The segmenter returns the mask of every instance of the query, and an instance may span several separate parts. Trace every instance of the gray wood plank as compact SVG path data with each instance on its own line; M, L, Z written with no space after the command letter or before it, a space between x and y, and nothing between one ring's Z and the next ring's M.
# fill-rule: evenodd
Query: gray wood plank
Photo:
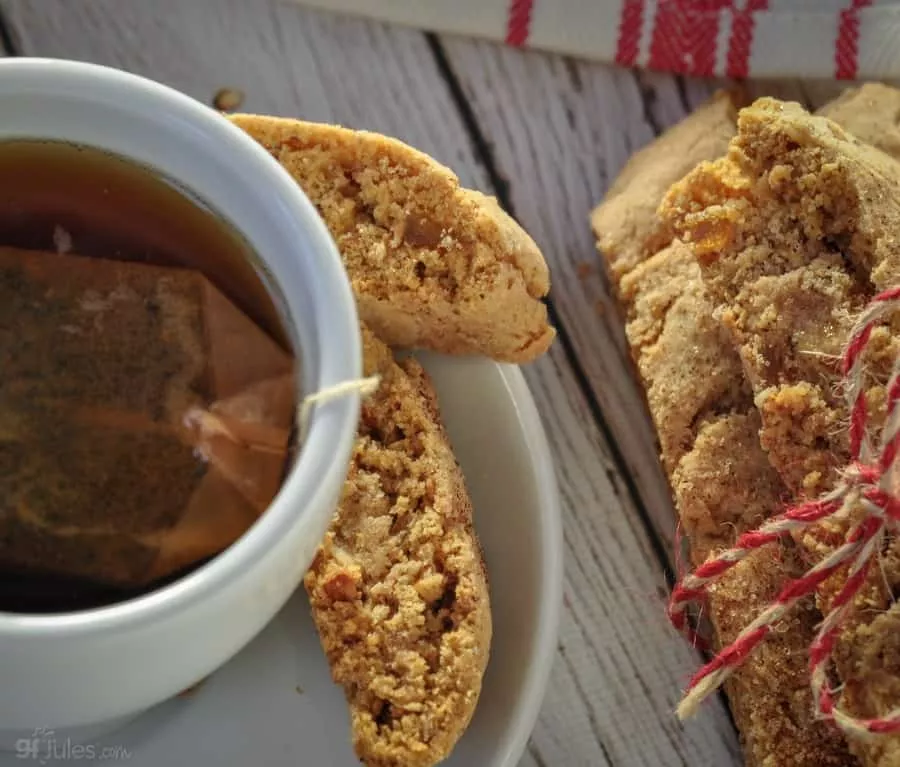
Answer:
M632 152L654 137L654 123L648 116L641 88L633 73L598 64L589 64L531 51L522 51L477 41L447 37L442 39L448 59L492 148L499 175L509 182L509 197L516 215L538 242L552 267L554 303L605 418L620 449L659 538L671 552L674 526L669 487L656 458L656 440L641 392L635 387L620 316L595 249L587 217Z
M8 24L23 53L47 55L121 67L166 83L178 83L181 89L209 105L220 88L240 89L246 96L242 110L274 114L303 114L313 120L330 120L329 104L315 70L316 64L303 45L291 54L294 66L287 68L274 9L267 3L230 1L216 4L214 8L208 3L138 2L131 0L113 3L88 0L71 3L48 3L41 0L35 3L10 4L4 7ZM207 55L207 40L211 37L227 42L227 55L213 59ZM103 45L99 44L96 35L83 33L88 30L105 30ZM311 71L309 77L295 78L295 71ZM63 5L71 6L63 13L56 10Z

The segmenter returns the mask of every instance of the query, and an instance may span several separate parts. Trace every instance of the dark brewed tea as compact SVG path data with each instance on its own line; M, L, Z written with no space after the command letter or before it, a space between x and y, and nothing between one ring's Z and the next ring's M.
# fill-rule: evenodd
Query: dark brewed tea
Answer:
M286 344L277 311L252 265L255 257L247 243L231 227L198 202L150 170L94 149L53 142L12 141L0 143L0 245L39 250L68 250L79 255L187 267L199 270L243 311L271 335Z
M210 209L151 171L93 149L56 143L17 141L0 145L0 611L39 612L79 609L122 599L163 584L228 546L264 511L282 479L294 404L292 362L274 305L253 266L254 256L247 243Z

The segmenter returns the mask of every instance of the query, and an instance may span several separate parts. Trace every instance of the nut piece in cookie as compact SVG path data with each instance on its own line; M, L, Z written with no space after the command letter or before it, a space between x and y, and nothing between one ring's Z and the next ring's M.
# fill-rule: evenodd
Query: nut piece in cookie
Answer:
M389 349L364 328L365 373L381 375L380 389L363 404L361 421L348 476L336 515L305 579L315 622L335 680L344 688L351 712L354 747L359 758L370 767L428 767L446 758L465 729L475 709L489 655L491 620L488 587L481 551L472 526L472 510L461 473L441 423L435 394L425 371L413 360L396 363Z
M549 270L536 244L492 198L461 187L455 174L428 156L396 140L378 134L283 118L235 114L231 120L255 139L287 169L318 209L338 246L356 295L362 320L384 341L394 347L420 347L453 354L480 354L502 361L526 363L546 351L555 335L542 300L549 291Z

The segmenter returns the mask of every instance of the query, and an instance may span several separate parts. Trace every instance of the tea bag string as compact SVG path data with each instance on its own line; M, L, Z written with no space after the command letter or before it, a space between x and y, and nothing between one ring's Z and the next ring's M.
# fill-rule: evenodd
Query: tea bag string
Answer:
M315 405L337 400L358 392L363 397L368 397L378 389L381 379L377 374L369 377L341 382L325 388L304 397L298 410L298 421L301 445L305 440L310 423L312 410Z

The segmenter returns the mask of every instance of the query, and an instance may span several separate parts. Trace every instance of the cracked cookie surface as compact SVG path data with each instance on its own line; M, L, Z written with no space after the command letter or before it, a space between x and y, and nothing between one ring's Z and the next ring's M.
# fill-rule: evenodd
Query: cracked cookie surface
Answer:
M690 540L694 564L733 542L736 535L780 510L786 491L758 442L759 418L738 355L715 317L693 254L662 223L651 221L632 226L641 215L639 206L637 216L625 217L623 226L613 226L604 239L596 212L593 221L599 244L608 243L611 253L603 248L625 315L627 336L661 443L662 459L672 486L680 518ZM792 765L846 767L854 762L837 733L813 719L804 652L821 618L812 600L807 600L782 628L730 681L727 690L748 765ZM728 574L710 595L709 608L718 646L729 643L768 602L787 579L801 574L803 566L792 546L758 552ZM707 111L686 119L679 130L682 145L705 148L707 155L691 155L692 164L723 155L735 130L735 117L714 101ZM667 142L657 141L635 156L641 167L620 178L614 186L621 200L635 199L654 213L664 191L638 182L669 162ZM712 110L715 141L704 143L690 134L706 130Z
M364 328L365 375L381 374L381 388L364 403L350 470L336 515L305 579L315 621L335 681L343 686L350 706L354 745L359 758L369 767L426 767L437 763L448 755L474 713L489 655L491 620L487 579L480 547L472 525L472 510L462 476L441 423L436 395L425 371L413 359L396 363L389 349Z
M681 178L702 160L713 159L724 153L734 132L737 108L744 103L744 95L737 89L729 91L719 91L683 120L670 128L654 141L632 154L591 216L591 223L599 249L605 258L615 283L652 253L658 251L671 241L671 232L657 215L657 207L668 187Z
M848 462L846 411L840 394L838 358L855 318L876 291L898 283L900 256L895 245L900 229L900 165L885 153L864 144L832 121L810 115L797 105L763 99L741 113L738 133L726 159L701 165L670 192L661 211L695 251L708 293L741 358L762 418L761 439L772 463L795 495L810 497L832 488L836 469ZM842 706L859 717L881 716L900 702L900 654L894 638L900 634L900 614L891 597L900 582L896 541L890 543L863 589L835 651L836 669L843 685ZM897 326L878 329L865 361L870 375L867 395L877 420L886 375L897 352ZM800 537L808 565L826 554L844 537L846 522L833 522ZM866 765L894 765L900 762L900 739L893 735L867 744L853 741L850 747ZM841 579L827 581L817 597L821 609L827 610Z

